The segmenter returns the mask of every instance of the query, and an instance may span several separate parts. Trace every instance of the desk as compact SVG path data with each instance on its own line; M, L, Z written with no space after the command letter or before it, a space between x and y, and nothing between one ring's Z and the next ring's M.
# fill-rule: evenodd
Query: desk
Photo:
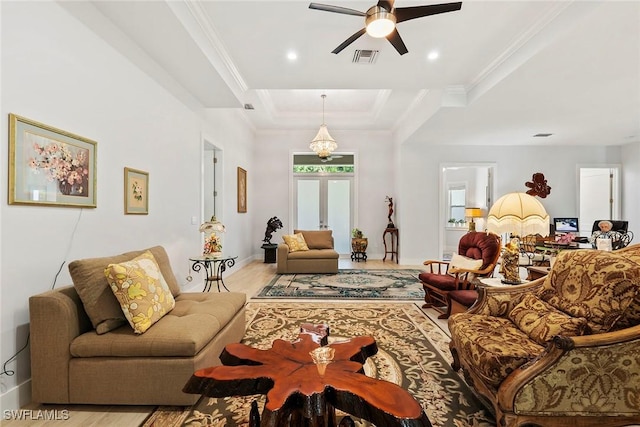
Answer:
M397 247L398 243L398 228L386 228L383 234L383 241L384 245L385 253L383 260L384 261L386 260L387 254L391 254L391 259L393 262L395 254L395 259L398 263L398 251ZM387 235L391 236L390 237L390 250L388 250L387 245Z
M202 256L188 258L192 263L191 269L196 272L203 270L205 274L205 284L203 292L207 292L211 290L211 286L215 281L219 293L221 283L225 290L229 291L223 281L223 274L227 267L230 268L234 266L237 256L226 256L222 255L216 257L210 258Z
M326 366L326 371L321 376L309 353L320 346L321 341L318 335L303 330L296 341L275 340L269 350L259 350L240 343L227 344L220 357L223 365L202 369L195 372L183 388L186 393L201 394L210 397L245 396L255 394L267 394L267 399L261 417L255 412L250 427L267 426L275 427L324 426L337 426L334 409L339 409L347 413L367 420L378 426L393 427L432 427L419 404L407 391L392 383L368 377L363 374L363 365L368 357L377 353L377 344L372 336L361 336L329 344L335 351L333 361Z

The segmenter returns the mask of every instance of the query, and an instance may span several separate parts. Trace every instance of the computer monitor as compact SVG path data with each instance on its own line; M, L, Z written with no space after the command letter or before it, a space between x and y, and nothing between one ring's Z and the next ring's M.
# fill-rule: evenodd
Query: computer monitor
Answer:
M574 233L579 233L579 223L578 218L565 217L563 218L554 218L554 222L555 228L556 233L565 233L569 232Z

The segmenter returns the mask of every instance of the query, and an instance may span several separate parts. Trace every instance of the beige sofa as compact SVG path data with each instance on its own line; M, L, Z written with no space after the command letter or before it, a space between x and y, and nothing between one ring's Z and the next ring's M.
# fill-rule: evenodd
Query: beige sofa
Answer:
M338 261L339 255L334 249L334 241L331 230L321 230L317 231L313 230L294 230L294 234L301 233L309 249L305 250L292 251L286 243L282 243L278 245L277 256L277 274L305 273L338 273Z
M451 316L448 323L451 334L450 348L454 359L453 369L462 368L467 381L476 391L486 405L494 411L498 426L513 427L531 425L550 427L579 426L623 426L640 424L640 245L611 253L592 250L566 250L559 253L550 275L520 286L479 288L479 300L469 311Z
M175 299L175 307L142 334L135 334L124 315L104 276L104 270L109 264L127 261L145 252L137 251L111 257L74 261L68 266L75 285L53 290L31 297L29 301L31 343L32 401L42 403L73 404L175 405L192 405L200 396L182 392L183 387L195 370L220 364L219 356L226 344L240 341L245 332L245 309L246 295L242 293L181 293L164 249L158 246L150 249Z

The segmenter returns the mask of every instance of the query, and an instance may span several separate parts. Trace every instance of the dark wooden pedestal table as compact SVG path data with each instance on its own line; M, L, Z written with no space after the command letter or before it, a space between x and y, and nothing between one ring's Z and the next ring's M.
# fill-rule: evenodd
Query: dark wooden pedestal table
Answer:
M187 393L200 394L210 397L244 396L255 394L266 394L267 400L259 423L257 414L253 414L251 427L307 427L336 427L335 408L367 420L380 427L431 427L430 423L418 402L405 390L393 383L368 377L363 374L363 362L378 351L373 336L362 336L330 344L335 351L333 360L322 377L309 353L321 345L318 335L301 333L296 341L275 340L270 350L259 350L240 343L227 345L221 355L223 365L196 371L182 390Z

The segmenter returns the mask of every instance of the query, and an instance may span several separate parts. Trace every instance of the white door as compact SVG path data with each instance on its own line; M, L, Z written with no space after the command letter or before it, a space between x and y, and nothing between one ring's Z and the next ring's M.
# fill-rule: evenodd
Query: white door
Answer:
M298 176L294 178L295 186L294 214L295 222L294 228L302 230L320 230L329 229L333 231L335 249L340 254L349 254L351 250L350 241L351 241L350 232L352 226L353 186L353 178L341 176L336 177L328 176Z
M585 236L591 235L591 231L594 221L606 219L620 219L619 186L619 171L618 167L581 167L579 174L579 219L580 235Z

